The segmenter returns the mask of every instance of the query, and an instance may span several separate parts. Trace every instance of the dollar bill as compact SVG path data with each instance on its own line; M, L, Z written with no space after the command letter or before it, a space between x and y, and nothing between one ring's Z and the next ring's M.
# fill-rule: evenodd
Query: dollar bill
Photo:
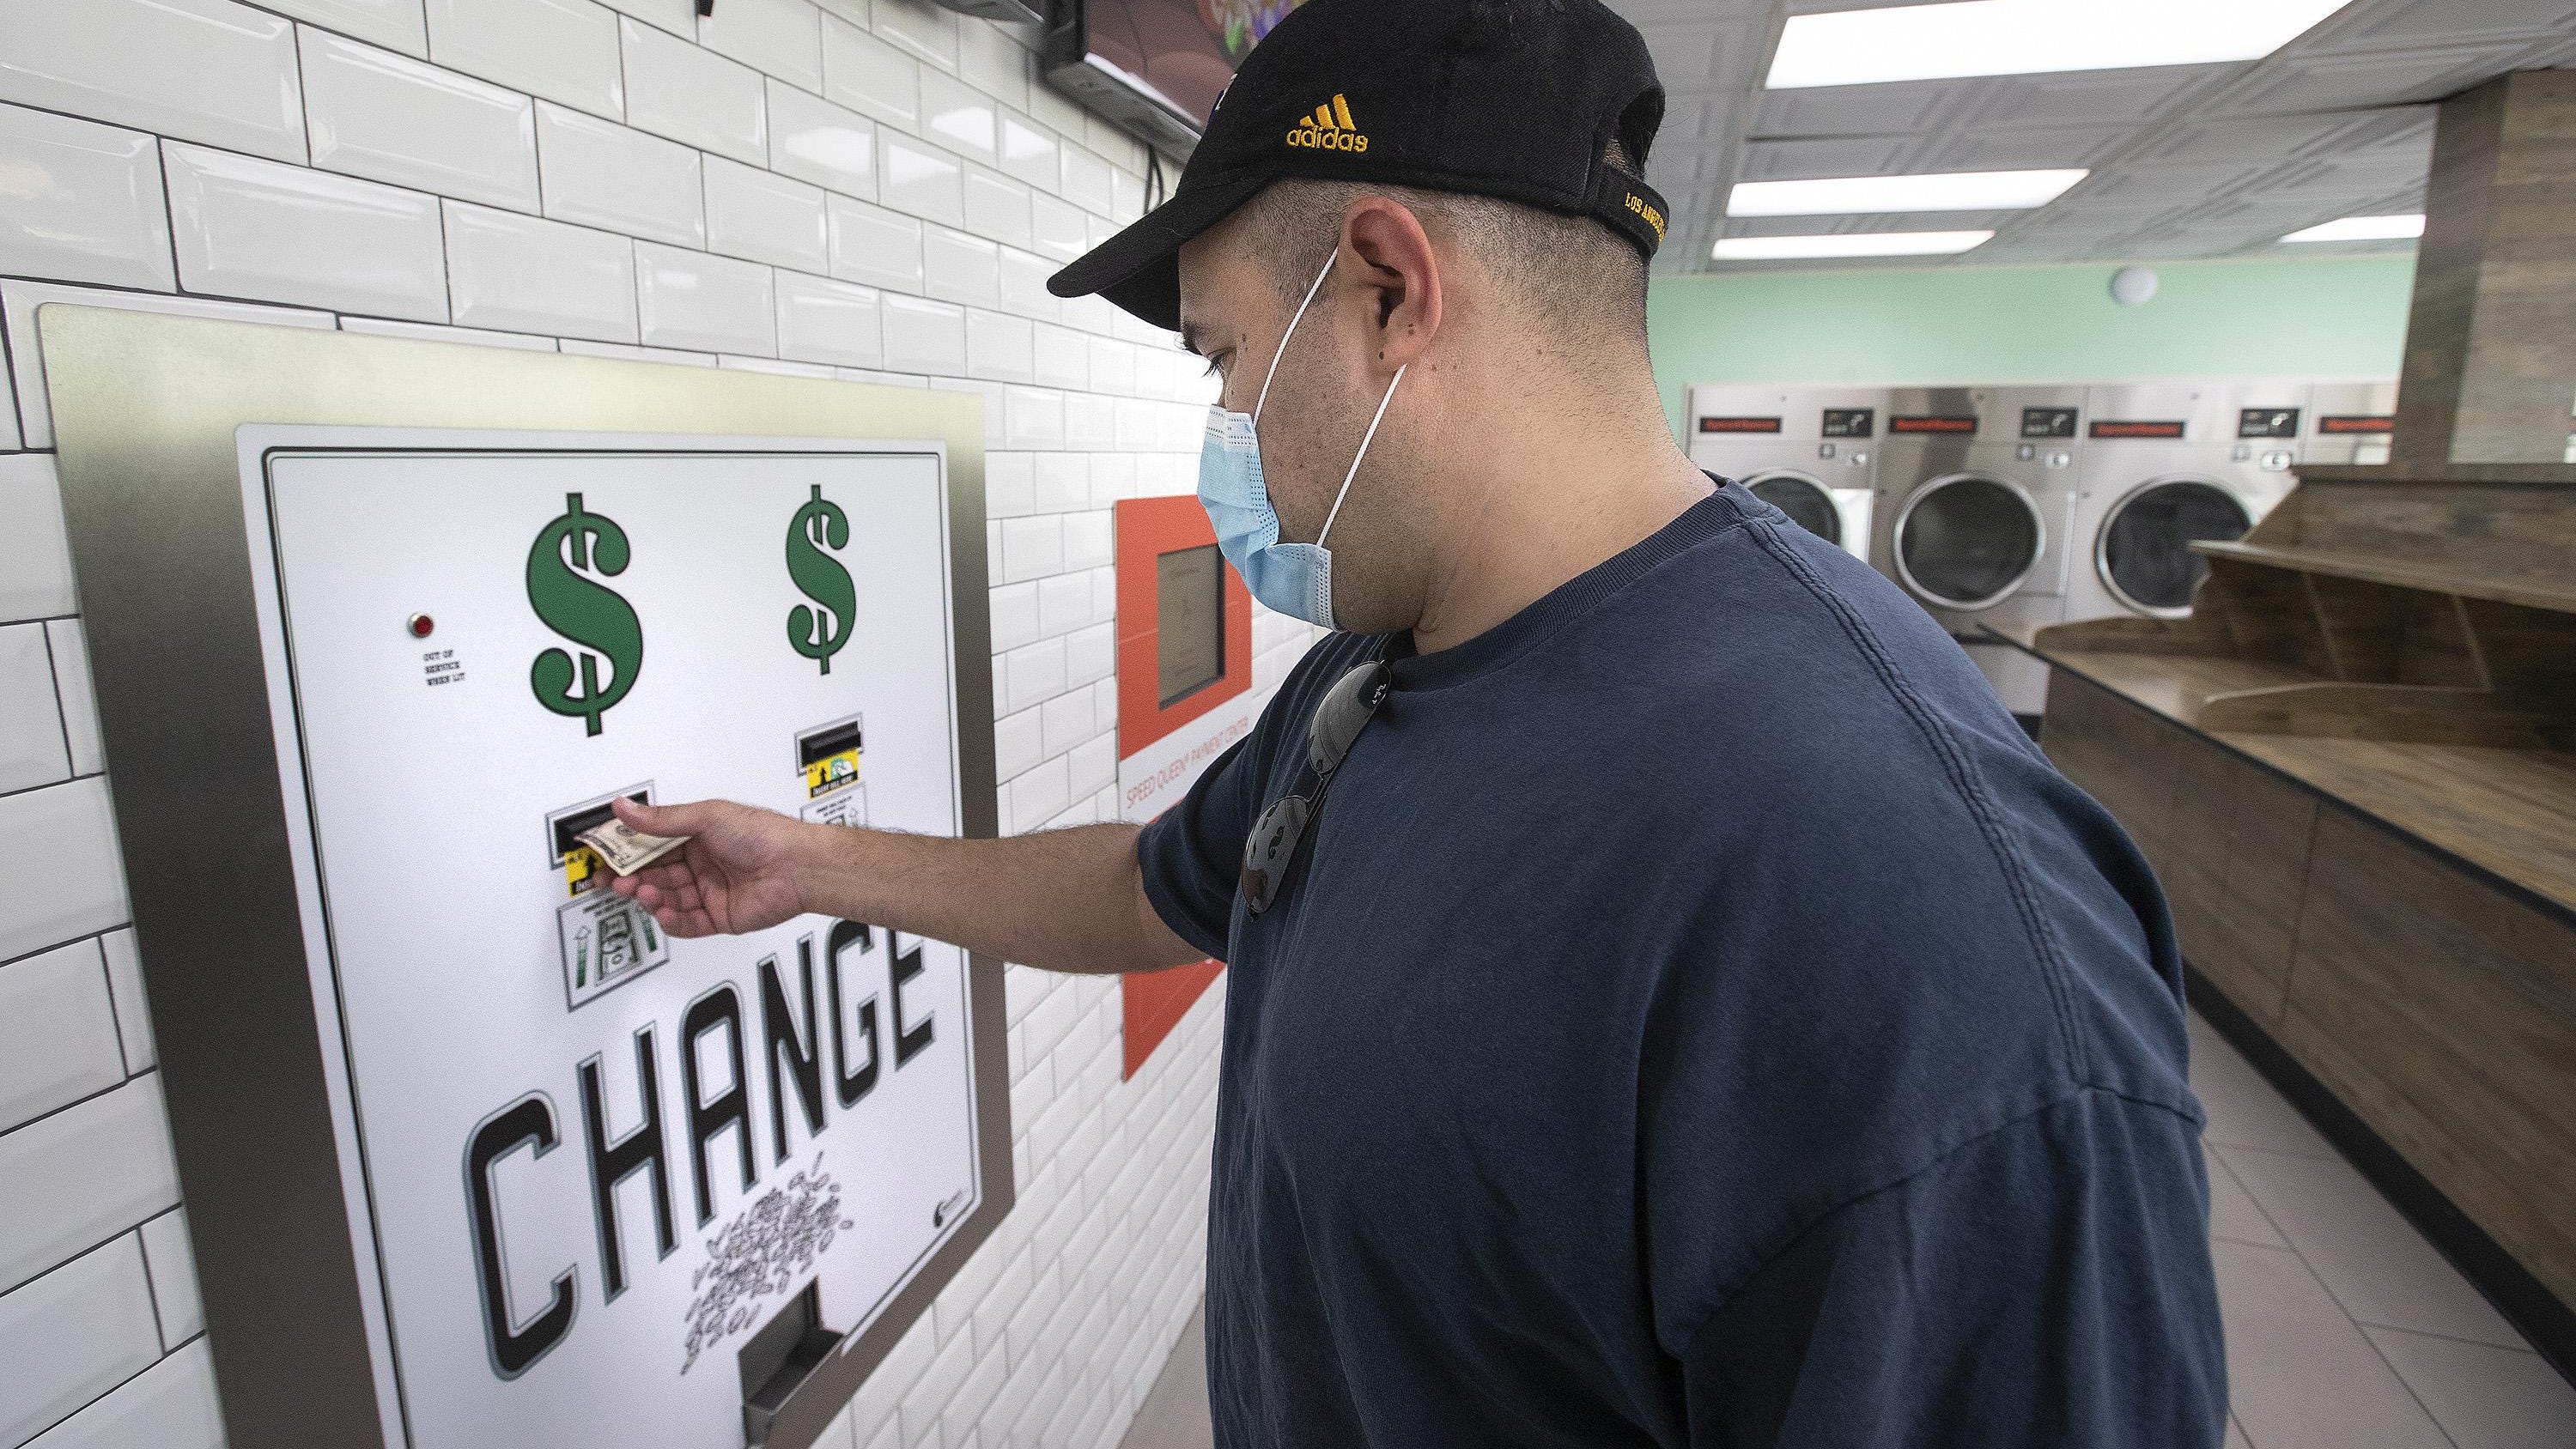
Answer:
M615 875L629 875L685 844L692 836L662 837L639 832L614 817L579 833L577 839L591 847Z

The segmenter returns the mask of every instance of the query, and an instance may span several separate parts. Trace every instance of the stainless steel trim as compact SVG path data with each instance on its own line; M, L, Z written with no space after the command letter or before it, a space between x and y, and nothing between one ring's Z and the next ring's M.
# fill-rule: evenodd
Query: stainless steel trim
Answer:
M1989 472L1968 470L1943 474L1920 485L1906 498L1890 528L1890 561L1904 584L1913 594L1941 608L1962 612L1973 612L1996 606L2020 590L2048 552L2049 525L2031 493L2020 482ZM2037 542L2031 558L2011 582L1992 595L1973 602L1955 600L1937 593L1916 580L1904 559L1905 530L1919 504L1943 488L1967 482L1986 482L2005 488L2018 499L2031 518Z
M2113 576L2107 555L2107 542L2112 524L2126 507L2150 490L2183 482L2209 487L2228 499L2246 519L2249 532L2255 521L2241 496L2217 479L2197 473L2179 472L2152 477L2126 490L2101 516L2101 523L2095 530L2091 550L2097 577L2114 600L2134 612L2155 618L2176 619L2188 617L2192 612L2191 606L2169 607L2150 606L2132 597Z
M1787 467L1770 467L1757 470L1738 482L1749 492L1759 484L1770 481L1783 480L1804 484L1814 489L1835 520L1835 533L1826 540L1840 547L1848 543L1842 536L1842 511L1835 497L1835 490L1823 480L1804 470Z

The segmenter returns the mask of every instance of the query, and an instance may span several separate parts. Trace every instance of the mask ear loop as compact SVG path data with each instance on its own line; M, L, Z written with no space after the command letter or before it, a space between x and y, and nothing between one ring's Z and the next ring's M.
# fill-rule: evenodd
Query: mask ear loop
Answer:
M1253 417L1256 426L1289 341L1337 259L1337 249L1328 258L1306 293L1283 336L1256 401Z
M1316 547L1321 548L1330 531L1377 429L1409 364L1400 366L1370 423L1316 542Z

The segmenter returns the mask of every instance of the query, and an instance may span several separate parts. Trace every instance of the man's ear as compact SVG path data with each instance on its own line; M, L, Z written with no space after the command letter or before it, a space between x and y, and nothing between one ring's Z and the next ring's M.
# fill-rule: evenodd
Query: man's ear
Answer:
M1417 359L1429 348L1443 321L1445 275L1436 251L1418 218L1407 207L1385 196L1366 196L1352 202L1345 215L1341 234L1342 262L1370 293L1368 342L1378 370L1388 373Z

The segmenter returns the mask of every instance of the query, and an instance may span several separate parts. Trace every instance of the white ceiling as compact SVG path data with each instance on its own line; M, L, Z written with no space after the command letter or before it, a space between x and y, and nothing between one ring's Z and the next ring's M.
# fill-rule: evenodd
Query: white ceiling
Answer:
M1880 0L1607 0L1646 34L1668 94L1667 116L1648 171L1674 212L1659 274L1889 264L1887 258L1855 262L1712 262L1709 249L1719 236L1994 228L1994 239L1955 258L1899 258L1893 265L1937 265L2402 251L2412 242L2278 245L2280 235L2345 215L2420 211L2433 127L2432 102L2510 70L2576 66L2576 0L2359 0L2268 57L2251 62L1765 91L1760 85L1786 14L1868 8ZM1724 203L1733 181L2078 166L2093 173L2058 200L2037 210L1836 217L1725 218Z

